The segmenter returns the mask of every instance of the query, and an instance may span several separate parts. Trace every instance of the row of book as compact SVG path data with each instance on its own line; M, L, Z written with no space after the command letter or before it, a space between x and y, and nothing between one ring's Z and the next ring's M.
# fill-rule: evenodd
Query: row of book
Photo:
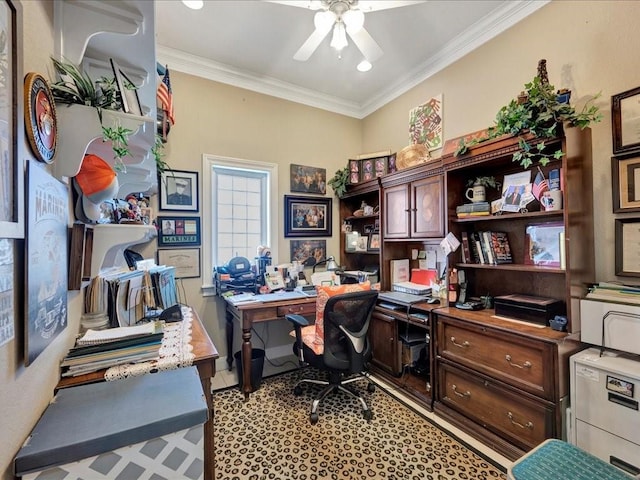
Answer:
M471 263L497 265L502 264L513 263L513 259L507 233L499 231L476 231L472 232L462 232L462 263Z
M135 326L113 328L105 330L88 330L82 337L77 340L75 345L62 360L61 364L63 377L77 376L122 364L142 362L158 358L163 336L162 322L155 321Z

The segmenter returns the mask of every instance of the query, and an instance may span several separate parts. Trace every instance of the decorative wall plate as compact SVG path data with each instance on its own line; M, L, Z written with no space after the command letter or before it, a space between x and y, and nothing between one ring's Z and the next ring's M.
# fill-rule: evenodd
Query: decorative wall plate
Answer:
M38 160L51 164L55 155L57 143L57 120L53 96L46 79L39 74L31 72L25 76L25 123L28 139L33 152Z

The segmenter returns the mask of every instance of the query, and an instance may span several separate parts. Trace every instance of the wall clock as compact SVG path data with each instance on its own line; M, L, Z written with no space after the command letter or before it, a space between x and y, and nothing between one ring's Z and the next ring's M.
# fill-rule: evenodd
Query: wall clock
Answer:
M51 164L55 155L57 143L57 120L53 95L46 80L39 74L31 72L25 76L25 123L27 134L32 151L38 160Z

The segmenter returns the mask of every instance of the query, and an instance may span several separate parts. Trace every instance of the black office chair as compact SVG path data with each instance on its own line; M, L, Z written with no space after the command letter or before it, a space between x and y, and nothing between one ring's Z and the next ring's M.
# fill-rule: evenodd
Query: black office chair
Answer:
M293 352L298 356L301 366L309 365L328 372L329 381L306 378L299 380L294 388L294 395L302 394L302 382L326 386L313 399L310 417L311 424L315 424L319 419L317 411L320 403L329 393L341 391L360 401L364 418L368 421L372 419L372 413L364 399L351 387L346 385L364 378L368 379L368 375L365 371L371 356L371 347L367 337L370 319L379 294L375 291L363 291L332 296L328 299L324 312L324 351L317 355L311 347L303 343L301 329L309 323L303 316L291 314L285 316L295 326L296 340ZM369 382L367 389L371 393L375 389L374 384Z

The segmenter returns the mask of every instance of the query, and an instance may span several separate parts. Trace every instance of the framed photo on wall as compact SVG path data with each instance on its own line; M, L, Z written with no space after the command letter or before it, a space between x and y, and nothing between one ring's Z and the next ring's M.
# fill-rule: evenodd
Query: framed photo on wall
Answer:
M0 34L5 40L0 46L0 54L3 59L3 72L4 80L0 84L0 98L4 99L4 108L0 109L0 227L3 238L24 238L25 219L24 204L24 168L22 156L18 150L24 147L24 106L22 91L18 92L19 85L16 79L22 82L22 33L17 30L21 28L22 20L18 12L20 5L8 0L1 0L0 5Z
M175 266L175 278L198 278L201 276L200 263L200 248L185 248L183 249L159 249L157 253L159 265Z
M285 230L285 237L320 237L332 235L332 199L320 197L305 197L285 195L284 202Z
M158 246L172 246L176 247L191 246L201 246L201 240L200 217L178 217L158 216L159 229L158 236Z
M615 274L618 276L640 277L640 250L638 246L640 243L640 218L615 219Z
M294 164L290 164L290 192L319 194L326 195L326 170L327 169Z
M611 157L612 169L613 213L640 212L640 154L629 158L623 159L616 157Z
M318 262L326 258L326 240L292 240L290 243L290 257L292 262L297 261L307 267L315 265Z
M177 170L165 170L160 176L158 184L159 192L159 208L163 211L175 211L198 212L198 172Z
M616 155L634 152L640 152L640 86L632 89L612 96L612 101L611 106L612 118L613 153Z

